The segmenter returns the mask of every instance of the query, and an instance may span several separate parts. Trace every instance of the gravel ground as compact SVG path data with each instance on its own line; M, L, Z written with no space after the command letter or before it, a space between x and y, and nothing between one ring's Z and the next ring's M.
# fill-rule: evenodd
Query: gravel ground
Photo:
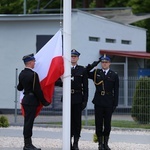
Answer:
M111 149L112 150L150 150L150 131L148 130L139 130L135 131L131 130L112 130L109 145ZM58 128L34 127L33 132L33 142L37 147L41 147L42 149L43 150L61 150L62 148L62 128ZM22 127L18 126L11 126L8 128L0 128L0 150L22 150L23 142L22 131ZM95 130L91 129L82 129L81 138L79 142L79 144L80 150L97 150L98 148L97 143L92 142L92 136Z

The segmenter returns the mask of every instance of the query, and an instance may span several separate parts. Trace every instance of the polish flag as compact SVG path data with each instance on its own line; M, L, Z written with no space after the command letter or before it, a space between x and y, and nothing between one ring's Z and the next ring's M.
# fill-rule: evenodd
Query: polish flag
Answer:
M35 56L36 62L35 66L34 71L38 73L42 90L45 98L51 104L53 95L55 83L62 74L63 76L64 70L64 64L62 54L62 35L60 29L47 43L43 46ZM43 106L41 104L37 110L37 115L38 115Z

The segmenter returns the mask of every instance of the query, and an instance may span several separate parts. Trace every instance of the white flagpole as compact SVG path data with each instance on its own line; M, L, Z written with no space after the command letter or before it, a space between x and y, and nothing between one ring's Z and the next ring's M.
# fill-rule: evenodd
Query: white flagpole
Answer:
M65 69L63 77L63 150L70 150L70 110L71 100L70 102L71 94L71 75L70 77L71 71L70 67L71 65L70 61L71 59L71 0L64 0L63 5L63 45L64 59L64 63Z

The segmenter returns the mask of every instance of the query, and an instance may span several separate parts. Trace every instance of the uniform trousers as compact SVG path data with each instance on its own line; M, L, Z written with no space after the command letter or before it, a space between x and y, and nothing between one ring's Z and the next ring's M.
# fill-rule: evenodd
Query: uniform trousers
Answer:
M22 104L25 114L24 115L24 126L23 131L24 139L27 139L32 137L32 132L34 121L36 114L36 112L37 106L31 105L26 105Z
M76 137L80 137L81 127L81 118L82 114L81 103L77 104L72 104L71 107L71 137L74 137L72 136Z
M95 119L96 133L97 137L104 136L108 136L110 135L111 127L112 110L112 107L102 107L98 105L94 105L95 115Z

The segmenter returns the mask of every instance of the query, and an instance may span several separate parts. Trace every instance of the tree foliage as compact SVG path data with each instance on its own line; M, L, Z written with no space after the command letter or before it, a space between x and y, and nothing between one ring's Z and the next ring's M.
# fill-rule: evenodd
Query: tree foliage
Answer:
M106 0L106 3L107 7L127 7L128 6L128 2L131 0Z
M150 0L129 0L128 5L129 6L133 7L132 8L133 13L149 13L150 11L149 7L150 9Z
M24 0L1 0L0 3L0 14L23 14L24 10ZM34 12L32 11L38 9L36 8L42 9L44 8L49 9L56 8L60 8L61 2L61 0L52 0L54 1L47 0L43 0L45 1L41 0L42 1L35 0L26 0L26 13L29 14Z
M105 6L108 7L132 7L132 9L134 13L149 13L150 11L150 0L99 0L104 3L105 3ZM0 14L19 14L23 13L23 8L24 0L1 0L0 3ZM39 0L26 0L27 8L27 13L32 13L32 10L35 9L39 8L42 9L44 8L49 9L54 8L58 8L62 7L63 0L44 0L37 1ZM76 0L77 6L77 8L81 8L83 5L83 0ZM89 6L91 7L95 7L97 0L89 0Z
M8 0L1 0L0 3L0 14L16 14L24 12L22 11L23 9L23 1L21 0L14 0L16 1Z

